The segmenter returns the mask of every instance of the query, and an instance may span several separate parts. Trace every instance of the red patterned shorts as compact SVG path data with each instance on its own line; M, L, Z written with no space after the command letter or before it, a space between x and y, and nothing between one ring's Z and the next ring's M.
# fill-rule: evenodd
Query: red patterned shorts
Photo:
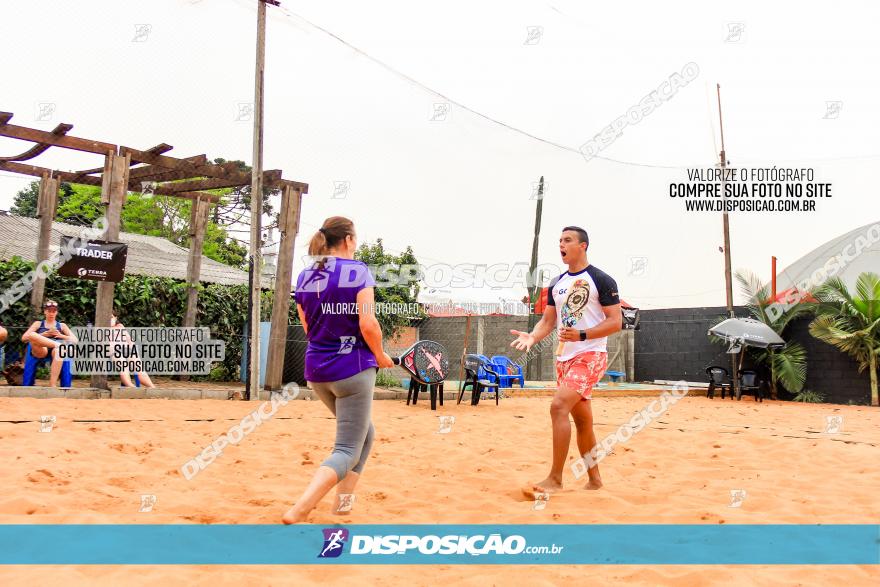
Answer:
M604 374L607 367L607 352L589 351L577 355L566 361L557 361L556 365L557 377L557 386L571 389L582 396L583 401L590 400L592 389Z

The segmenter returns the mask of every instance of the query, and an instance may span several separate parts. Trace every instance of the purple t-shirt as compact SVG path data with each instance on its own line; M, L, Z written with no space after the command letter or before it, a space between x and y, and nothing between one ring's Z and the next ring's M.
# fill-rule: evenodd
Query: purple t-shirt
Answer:
M375 282L366 265L360 261L328 256L323 269L307 268L298 275L295 291L296 304L301 305L308 327L308 344L305 360L305 380L315 382L325 382L342 380L369 368L378 368L377 360L361 335L356 299L358 292L367 287L375 287Z

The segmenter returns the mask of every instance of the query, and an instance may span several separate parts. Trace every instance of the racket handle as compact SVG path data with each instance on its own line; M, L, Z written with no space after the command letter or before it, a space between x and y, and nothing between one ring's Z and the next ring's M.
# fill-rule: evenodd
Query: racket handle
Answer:
M398 357L393 357L392 360L395 365L399 365L400 363L400 358Z
M562 354L564 349L565 342L560 342L557 347L555 355L558 356Z

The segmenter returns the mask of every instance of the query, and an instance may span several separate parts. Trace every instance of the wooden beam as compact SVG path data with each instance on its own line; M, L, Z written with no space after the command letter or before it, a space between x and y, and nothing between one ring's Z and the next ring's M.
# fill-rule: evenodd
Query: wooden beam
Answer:
M291 180L279 179L263 184L267 187L282 189L285 187L290 187L294 189L300 189L301 193L305 194L308 193L308 184Z
M161 143L153 147L152 147L145 152L156 154L162 154L172 150L173 146L166 143Z
M14 116L13 113L5 112L0 112L0 125L4 125L7 124L10 119Z
M175 192L181 192L197 190L217 189L242 186L239 182L227 179L210 178L208 179L200 179L175 183L164 186ZM274 179L280 179L282 171L278 170L272 170L264 173L264 179L267 175Z
M180 159L159 155L155 155L124 146L120 148L122 153L131 153L133 161L140 162L176 170L189 170L193 171L192 177L201 176L234 181L233 186L243 186L251 184L251 173L229 169L238 165L231 162L220 165L213 164L197 165L191 165ZM273 187L281 187L285 185L295 188L299 188L306 192L308 185L303 183L279 179L274 179L269 185Z
M238 172L233 172L227 167L213 164L193 165L185 160L161 155L157 155L127 147L121 147L122 152L130 153L133 161L154 165L173 170L189 170L193 171L192 177L205 176L226 179L235 178L238 182L241 175L241 186L249 182L249 175Z
M53 176L64 182L95 186L103 186L103 176L82 176L72 172L59 171L37 166L12 162L0 162L0 169L12 172L36 177ZM153 191L155 194L190 199L201 197L213 203L218 203L220 199L218 195L195 191L180 193L169 190L162 186L156 186ZM129 182L128 191L140 192L143 188L141 182Z
M160 154L164 153L173 149L173 146L163 143L146 150L152 153ZM80 175L87 175L104 172L104 166L95 168L74 172Z
M138 169L132 170L132 175L134 171L142 170L143 172L136 175L137 176L130 175L130 184L139 181L150 181L163 182L177 180L182 180L191 178L191 173L184 171L179 171L163 169L152 166L148 166Z
M36 157L49 149L53 145L39 144L32 147L26 151L18 155L6 157L0 157L0 160L5 161L25 161ZM64 136L74 126L62 123L57 126L51 133L58 136Z
M0 126L0 136L18 139L37 143L104 155L109 151L117 152L117 145L65 135L57 135L50 132L5 123Z
M64 182L77 183L88 185L102 185L102 181L100 177L87 176L79 179L75 173L54 170L38 166L13 162L6 162L0 161L0 169L16 173L37 177L41 177L45 175L53 175Z
M130 179L144 178L152 176L157 176L163 174L174 174L175 178L186 179L194 176L185 174L186 170L176 170L154 165L147 165L137 168L133 168L130 173ZM203 154L182 159L196 165L201 165L207 162L207 156Z

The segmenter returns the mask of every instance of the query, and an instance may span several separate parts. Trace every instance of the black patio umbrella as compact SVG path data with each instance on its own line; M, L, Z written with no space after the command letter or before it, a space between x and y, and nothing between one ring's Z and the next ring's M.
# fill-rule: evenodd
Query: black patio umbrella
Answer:
M742 350L742 346L751 346L759 348L765 348L776 349L784 347L785 341L771 328L763 322L749 318L730 318L709 329L708 333L716 336L731 343L731 349L727 352L732 353L740 352L739 370L741 370L745 354ZM739 392L736 399L741 397Z
M785 345L785 341L771 328L763 322L749 318L730 318L709 329L709 333L732 343L762 348L780 348Z

